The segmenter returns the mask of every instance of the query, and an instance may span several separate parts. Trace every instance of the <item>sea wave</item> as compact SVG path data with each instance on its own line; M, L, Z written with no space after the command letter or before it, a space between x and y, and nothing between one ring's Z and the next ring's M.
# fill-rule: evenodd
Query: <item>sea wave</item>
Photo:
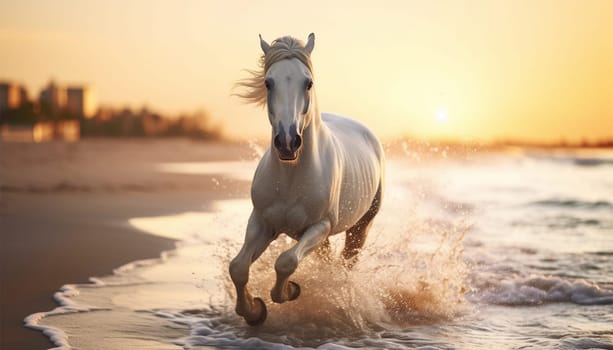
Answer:
M558 277L534 276L518 277L499 280L490 280L476 283L475 290L467 295L469 299L476 302L499 305L516 306L522 306L539 305L547 303L557 303L566 302L581 305L613 305L613 289L603 288L599 285L582 279L571 280Z
M604 154L600 156L577 155L545 154L528 154L529 157L533 159L558 163L566 164L570 164L574 166L585 167L608 166L613 165L613 159L610 155Z
M560 228L596 227L608 228L613 225L613 222L609 222L604 220L600 220L595 218L583 218L565 215L556 215L558 216L544 217L537 221L521 219L512 221L511 225L518 227L529 227L542 226L555 229Z
M537 206L555 207L572 208L595 209L613 209L613 203L605 200L600 200L590 201L568 198L549 198L547 199L539 200L528 203L528 205Z
M61 287L60 290L54 293L53 297L58 306L52 310L44 312L38 312L27 316L24 321L26 327L40 331L48 337L55 346L48 350L69 350L73 348L70 344L68 335L60 328L47 325L41 325L41 321L45 318L54 316L78 313L106 310L111 310L110 308L88 305L75 301L75 297L78 297L83 289L90 288L101 288L106 286L121 285L125 285L129 283L129 279L123 279L118 283L109 282L95 277L89 277L89 283L77 284L67 284ZM168 256L172 255L173 251L165 251L161 253L159 258L137 260L133 262L128 263L113 270L113 276L125 275L131 271L136 269L161 263L167 260Z
M591 158L574 158L576 159L572 159L572 160L575 165L582 166L592 166L609 165L613 165L613 159Z
M25 318L24 322L26 326L32 329L38 330L45 334L56 347L49 350L60 350L71 349L67 334L60 328L49 326L41 326L39 323L44 317L83 312L89 312L97 310L103 310L105 309L92 306L76 303L71 299L80 294L77 285L68 284L63 286L58 292L54 293L54 299L60 305L53 310L46 312L38 312L30 315ZM93 278L91 286L98 286L98 281Z

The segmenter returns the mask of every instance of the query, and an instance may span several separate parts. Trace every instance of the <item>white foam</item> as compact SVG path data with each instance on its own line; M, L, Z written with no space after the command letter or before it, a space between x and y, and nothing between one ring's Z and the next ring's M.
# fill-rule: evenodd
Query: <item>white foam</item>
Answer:
M40 312L29 315L24 320L26 326L40 331L46 335L56 347L51 348L57 350L66 350L71 349L70 345L68 341L68 337L64 331L56 327L38 325L43 318L50 316L81 312L87 312L95 310L102 310L99 308L78 304L72 301L72 298L79 295L79 291L76 287L76 285L64 285L58 292L54 293L54 298L60 306L48 312ZM96 281L92 279L92 285L96 285Z
M533 275L526 277L517 277L499 280L491 280L484 282L479 282L482 286L476 286L476 290L470 294L470 299L479 302L491 304L520 306L525 305L537 305L548 303L568 302L583 305L604 305L613 304L613 290L603 289L597 284L580 279L574 280L569 280L558 277L550 277Z

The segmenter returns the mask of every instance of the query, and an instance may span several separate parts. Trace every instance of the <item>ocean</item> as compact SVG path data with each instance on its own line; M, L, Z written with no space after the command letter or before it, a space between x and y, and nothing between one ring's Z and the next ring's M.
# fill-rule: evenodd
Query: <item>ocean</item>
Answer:
M282 235L252 267L249 284L254 294L267 300L268 320L260 327L249 327L234 312L234 290L227 273L229 261L240 249L251 204L248 198L216 201L212 210L187 212L169 216L132 218L126 224L145 232L179 240L175 250L164 252L159 259L137 261L116 269L113 275L92 277L89 284L66 285L54 295L60 307L34 314L27 318L29 326L45 332L60 349L282 349L305 348L330 349L364 348L375 349L482 349L505 348L574 349L613 349L613 151L545 151L516 149L500 151L480 152L459 157L440 155L435 161L408 151L388 159L386 171L387 184L382 206L357 264L351 269L344 268L338 256L343 244L342 234L331 238L335 256L325 262L313 255L304 259L293 278L302 288L300 299L280 305L271 303L269 294L275 279L273 264L277 256L293 243ZM257 161L158 163L155 171L197 176L214 175L215 186L224 186L227 179L251 180Z

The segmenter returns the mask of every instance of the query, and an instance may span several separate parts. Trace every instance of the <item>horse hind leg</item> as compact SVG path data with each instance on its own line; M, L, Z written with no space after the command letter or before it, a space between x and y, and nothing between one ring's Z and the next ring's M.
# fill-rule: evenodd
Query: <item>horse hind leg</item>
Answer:
M345 245L342 254L343 258L347 260L347 264L350 268L354 265L357 259L356 256L359 252L365 243L369 229L372 225L372 221L380 209L381 201L381 185L380 183L378 189L369 209L360 219L357 223L346 231L346 236Z

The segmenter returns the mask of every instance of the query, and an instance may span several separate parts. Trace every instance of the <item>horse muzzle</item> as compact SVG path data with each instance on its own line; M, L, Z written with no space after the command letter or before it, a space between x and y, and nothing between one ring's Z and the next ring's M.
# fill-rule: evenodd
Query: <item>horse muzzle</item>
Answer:
M302 137L298 134L293 135L290 137L285 137L284 133L279 133L274 138L274 147L276 148L280 161L290 162L295 161L298 157L299 152L302 146Z

